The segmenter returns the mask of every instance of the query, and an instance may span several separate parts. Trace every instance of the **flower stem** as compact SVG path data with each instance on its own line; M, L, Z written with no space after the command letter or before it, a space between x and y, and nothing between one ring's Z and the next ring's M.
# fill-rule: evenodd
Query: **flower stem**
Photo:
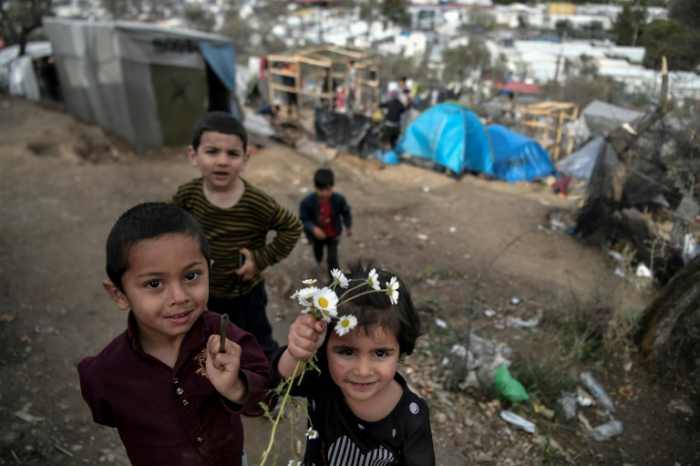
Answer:
M335 307L339 307L361 296L368 294L380 292L386 292L386 290L382 289L378 290L374 289L371 289L371 290L363 292L349 298L344 301L340 302Z
M270 436L270 440L266 450L264 452L260 462L259 466L264 466L265 463L271 451L274 444L276 430L283 414L285 406L290 398L290 394L291 388L295 380L297 373L300 368L302 373L304 372L304 368L307 362L307 359L300 359L296 365L293 374L288 380L288 385L281 404L280 409L274 422Z

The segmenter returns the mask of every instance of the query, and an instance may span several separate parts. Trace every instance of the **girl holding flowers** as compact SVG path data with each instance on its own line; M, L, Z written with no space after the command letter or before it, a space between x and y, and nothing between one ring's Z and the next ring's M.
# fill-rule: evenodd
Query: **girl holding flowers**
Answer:
M428 407L424 400L409 390L405 380L397 371L400 362L413 352L416 340L420 334L420 320L407 289L400 280L383 270L370 269L358 262L347 277L337 270L333 270L333 282L321 289L310 286L293 295L305 308L290 328L287 348L281 348L272 362L270 374L273 384L292 377L289 393L294 396L305 396L308 401L309 430L303 466L403 465L432 466L435 462ZM299 371L300 366L315 359L318 370Z

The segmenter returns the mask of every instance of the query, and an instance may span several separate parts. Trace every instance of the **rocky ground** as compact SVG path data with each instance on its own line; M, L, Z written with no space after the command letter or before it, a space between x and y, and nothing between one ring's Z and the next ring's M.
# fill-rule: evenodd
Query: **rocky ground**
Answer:
M341 261L371 257L376 264L389 266L409 284L426 326L418 349L402 369L411 384L430 404L438 464L538 465L543 464L618 465L700 465L698 437L688 426L694 414L681 390L654 381L634 360L634 348L624 349L624 337L608 357L580 361L575 370L592 369L618 405L616 417L626 423L624 434L601 444L585 435L585 421L594 426L607 422L608 414L596 407L580 408L583 419L565 421L556 405L534 408L527 402L517 412L538 425L534 435L500 419L503 402L456 376L459 362L447 357L454 343L465 344L469 333L506 343L513 349L513 361L548 361L547 367L573 367L558 359L565 342L559 333L569 313L581 308L593 314L599 296L610 295L632 320L652 295L649 287L640 290L614 275L608 257L598 249L582 246L562 230L551 230L553 216L568 220L573 207L542 184L508 184L467 176L459 180L412 166L386 167L342 154L330 164L337 174L337 190L345 194L353 207L356 236L341 241ZM0 329L0 465L128 464L116 431L94 425L80 393L75 365L82 357L95 354L124 328L126 315L117 310L102 289L105 236L122 211L143 200L168 200L178 185L197 175L180 147L135 155L123 141L72 119L58 109L3 97L0 112ZM245 177L292 210L312 187L311 178L319 163L288 148L260 140L266 146L252 156ZM268 311L277 338L284 343L289 325L298 311L288 297L302 279L318 276L309 246L300 242L288 259L267 271ZM246 449L253 465L267 442L271 424L263 418L246 420ZM294 442L303 440L300 425L291 431L285 429L279 443L281 465L294 455ZM540 319L534 328L509 327L509 318ZM575 382L577 371L562 375Z

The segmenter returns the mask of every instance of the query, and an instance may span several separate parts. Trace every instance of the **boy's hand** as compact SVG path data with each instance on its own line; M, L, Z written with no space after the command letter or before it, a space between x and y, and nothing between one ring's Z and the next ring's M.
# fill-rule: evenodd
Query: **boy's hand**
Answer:
M324 240L326 239L326 235L321 228L317 227L314 227L312 231L313 234L316 238L320 240Z
M225 346L225 353L220 353L220 335L211 335L208 340L207 345L208 356L206 359L206 370L207 376L218 392L233 402L241 405L245 404L248 393L248 387L244 380L239 376L241 348L238 344L230 340L226 339Z
M327 326L326 322L318 321L311 315L305 314L299 316L290 328L288 339L288 350L290 354L295 360L311 358L319 347L323 344L327 330Z
M245 261L243 265L238 269L234 272L238 275L241 276L244 281L248 281L252 279L258 272L258 271L252 258L251 252L246 248L241 248L240 253L245 257Z

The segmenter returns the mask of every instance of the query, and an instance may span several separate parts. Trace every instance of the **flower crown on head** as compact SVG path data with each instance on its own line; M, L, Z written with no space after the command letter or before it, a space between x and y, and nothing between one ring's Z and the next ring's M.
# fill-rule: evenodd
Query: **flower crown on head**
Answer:
M348 280L341 270L335 268L330 272L334 282L328 287L320 288L313 286L317 280L309 279L302 281L307 287L295 292L290 298L296 299L303 308L302 313L313 315L317 321L322 320L330 324L333 320L337 319L334 329L339 336L343 336L356 327L358 322L356 317L352 315L338 316L338 307L360 296L370 293L385 292L393 305L397 304L399 293L399 283L396 277L392 277L390 281L385 283L385 288L381 288L377 271L374 267L369 273L367 279L356 279ZM347 293L367 284L372 289L357 294L343 300ZM346 290L338 297L335 291L338 287ZM351 281L361 281L355 286L348 289Z

